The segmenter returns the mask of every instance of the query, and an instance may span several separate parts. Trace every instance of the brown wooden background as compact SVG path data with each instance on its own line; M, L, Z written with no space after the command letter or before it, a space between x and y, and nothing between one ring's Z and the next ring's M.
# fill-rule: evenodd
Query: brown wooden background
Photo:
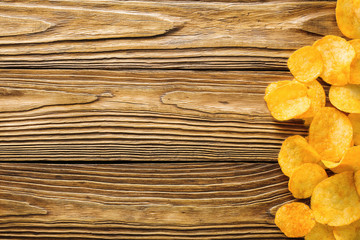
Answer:
M221 0L185 1L54 0L1 0L0 5L0 162L0 239L188 239L285 239L273 223L274 213L279 205L293 199L287 189L287 178L280 172L276 159L282 141L288 136L295 134L306 134L307 129L299 122L276 122L270 117L263 100L264 89L270 82L292 78L286 67L287 56L295 49L313 42L326 34L340 34L335 24L335 1Z

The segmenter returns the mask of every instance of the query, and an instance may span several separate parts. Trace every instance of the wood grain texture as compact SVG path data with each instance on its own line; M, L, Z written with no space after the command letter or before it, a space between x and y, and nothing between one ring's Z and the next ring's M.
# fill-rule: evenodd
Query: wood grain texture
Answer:
M64 1L26 0L16 1L9 0L0 2L0 20L8 24L1 25L0 52L0 68L47 68L140 69L267 69L284 70L287 58L294 49L312 43L322 35L331 34L341 35L337 27L334 14L335 2L319 1L244 2L205 2L187 1L183 2L171 1L98 1L86 1L74 0ZM13 29L14 24L21 27Z
M281 72L258 72L140 71L56 70L15 70L0 70L0 161L212 161L275 161L282 141L289 135L298 134L307 134L307 130L300 121L275 122L269 114L263 99L265 87L272 81L291 79L290 74Z
M288 136L296 134L307 135L307 130L300 121L276 122L268 113L263 98L265 87L269 82L292 79L286 67L287 58L293 50L308 44L327 34L341 35L337 28L334 15L335 1L221 0L186 1L180 0L125 1L111 0L1 0L0 8L0 239L38 240L69 239L82 240L110 239L286 239L274 224L274 214L279 206L293 199L287 189L287 178L281 172L276 161L281 142ZM115 162L119 164L93 164L99 162ZM38 161L52 163L41 165ZM90 164L68 164L73 162Z
M285 239L273 223L273 215L276 209L285 202L293 200L287 189L286 177L281 173L277 165L273 163L210 163L142 164L92 165L16 164L0 164L0 207L5 206L10 209L0 217L0 239L7 239L209 239ZM24 210L18 211L20 206L27 206Z

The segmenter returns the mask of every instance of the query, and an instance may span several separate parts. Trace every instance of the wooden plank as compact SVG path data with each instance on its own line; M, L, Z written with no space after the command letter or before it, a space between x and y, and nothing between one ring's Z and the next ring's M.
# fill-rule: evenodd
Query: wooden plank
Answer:
M306 135L307 131L301 121L277 122L272 119L263 100L264 88L272 81L291 79L290 73L276 72L158 71L32 70L0 70L0 161L227 161L276 161L281 142L289 135L299 134Z
M205 239L286 239L273 224L274 213L279 205L293 200L287 189L287 179L281 172L276 163L186 163L148 164L85 165L33 164L0 164L0 239Z
M170 1L166 2L150 1L90 1L71 0L65 1L25 0L16 1L9 0L0 2L0 21L7 23L0 26L0 53L0 68L67 68L122 69L126 68L179 69L267 69L286 70L286 59L293 50L312 43L323 35L330 34L342 35L337 28L334 14L335 2L317 1L223 2Z

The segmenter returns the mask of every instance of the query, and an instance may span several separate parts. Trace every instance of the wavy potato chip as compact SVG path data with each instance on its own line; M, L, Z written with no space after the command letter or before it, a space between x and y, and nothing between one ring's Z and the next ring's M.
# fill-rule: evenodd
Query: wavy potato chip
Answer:
M311 232L306 235L305 236L305 240L336 240L334 236L332 227L322 224L316 222L316 224L311 231Z
M356 145L360 145L360 114L354 114L352 113L348 115L348 117L351 123L352 123L353 129L354 144Z
M360 146L354 146L350 148L349 148L340 162L336 163L327 161L322 161L326 167L330 168L333 172L338 173L346 171L355 171L353 172L360 170Z
M334 228L333 232L336 240L360 240L360 221L358 220L353 223L352 224L343 226L335 227Z
M320 76L324 81L332 85L341 86L346 85L350 80L350 66L352 62L355 57L355 51L351 44L344 39L340 37L331 35L328 35L315 42L313 46L320 52L323 60L323 70Z
M353 5L356 5L356 1L350 0L337 0L336 11L336 18L337 24L340 30L346 37L351 38L360 38L360 19L356 14L354 10L357 8Z
M324 180L317 185L314 190L311 199L311 205L316 221L323 224L327 224L331 226L341 226L350 224L360 218L360 199L355 186L353 171L346 171L348 172L343 172L330 177Z
M315 112L316 114L321 108L325 107L326 101L326 97L325 92L321 84L316 80L313 81L305 84L307 88L308 89L307 94L311 101L310 108L303 114L297 117L298 118L303 119L305 120L305 124L315 116Z
M357 85L349 84L345 86L331 86L329 93L329 99L333 106L334 106L338 109L344 112L351 113L360 113L360 85Z
M347 116L336 109L331 107L324 107L317 112L310 126L309 131L309 143L320 155L322 160L330 161L335 162L339 162L344 155L348 148L350 148L352 143L353 131L351 123Z
M358 21L360 18L360 1L358 0L354 0L352 1L353 5L353 9L355 16L357 19Z
M318 161L318 165L322 167L323 169L327 169L329 168L325 166L321 160L319 163Z
M313 81L319 77L323 69L323 63L321 55L319 51L315 48L311 46L305 46L295 51L289 58L287 62L288 67L291 73L292 73L296 80L301 82L306 83Z
M281 81L270 83L267 87L265 91L265 95L264 99L266 100L267 99L267 95L272 91L277 88L283 86L292 82L293 81L287 80L283 80L285 81Z
M354 176L355 186L358 193L360 196L360 171L356 171L354 174Z
M288 120L296 117L306 112L310 107L311 101L307 95L307 89L305 85L301 83L292 81L292 82L276 88L270 91L264 98L267 103L268 108L274 118L280 121Z
M311 163L305 163L296 169L291 176L288 184L289 190L293 195L296 198L302 199L311 197L314 189L319 183L328 177L326 171L322 167L317 164Z
M314 217L312 211L306 204L298 202L289 203L284 205L280 207L276 213L275 218L275 223L280 229L287 237L302 237L309 233L315 225Z
M351 64L350 71L350 79L349 83L352 84L360 84L360 39L355 39L348 42L353 46L353 47L356 53L356 55Z
M316 163L320 162L320 156L306 140L306 139L298 135L294 135L296 136L291 136L286 139L283 143L278 157L278 162L282 171L286 176L290 177L296 169L305 163Z

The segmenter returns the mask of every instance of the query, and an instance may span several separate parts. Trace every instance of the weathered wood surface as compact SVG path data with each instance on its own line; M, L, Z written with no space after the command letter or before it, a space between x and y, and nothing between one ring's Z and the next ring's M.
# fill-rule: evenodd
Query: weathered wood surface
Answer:
M275 163L172 163L96 165L12 164L2 164L0 166L0 239L151 239L285 239L273 223L273 215L279 205L292 199L287 189L286 178Z
M181 1L55 0L2 0L0 4L0 163L0 239L253 239L286 239L273 224L273 215L279 205L293 199L287 189L287 179L279 170L276 159L282 141L288 136L296 134L306 135L307 130L299 121L277 122L270 117L263 100L263 93L268 83L292 78L286 67L287 57L297 48L309 44L327 34L341 35L335 23L335 1L221 0ZM115 162L119 164L95 165L96 162ZM36 162L48 162L54 164L41 164ZM68 164L73 162L90 164Z
M306 134L307 130L300 121L279 123L273 120L269 114L263 99L263 93L267 84L275 80L290 79L289 74L280 72L251 72L239 71L235 72L163 71L37 70L13 70L0 70L0 161L192 161L276 161L279 148L284 138L292 134Z
M72 0L68 1L24 0L6 0L0 2L0 21L8 23L0 25L0 67L25 68L69 68L122 69L126 68L147 69L268 69L285 70L286 59L292 50L313 42L321 36L327 34L340 34L336 24L334 13L335 2L321 1L276 1L262 2L242 1L238 2L156 1L88 1Z

